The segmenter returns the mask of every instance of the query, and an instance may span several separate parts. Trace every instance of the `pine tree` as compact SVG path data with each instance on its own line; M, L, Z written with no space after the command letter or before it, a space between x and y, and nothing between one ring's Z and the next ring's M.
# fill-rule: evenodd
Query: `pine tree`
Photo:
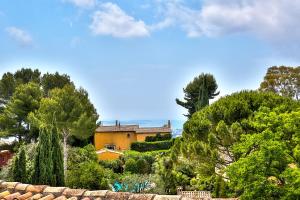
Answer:
M196 107L196 111L198 111L205 107L205 106L209 105L209 98L207 84L206 79L203 79L203 81L200 87L199 88L199 94L197 104L195 107Z
M37 148L37 152L35 160L35 169L33 177L33 181L35 184L39 184L52 185L53 183L53 170L52 149L52 140L51 133L46 129L42 129L40 132L39 139L39 143Z
M64 174L63 159L62 148L57 130L58 129L54 128L52 130L52 153L53 171L53 186L64 186Z

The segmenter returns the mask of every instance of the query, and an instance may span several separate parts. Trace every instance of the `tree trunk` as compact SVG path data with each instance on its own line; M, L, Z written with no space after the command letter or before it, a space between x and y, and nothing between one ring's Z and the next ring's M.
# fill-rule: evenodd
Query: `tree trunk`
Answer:
M69 134L67 131L63 131L63 155L64 159L63 157L64 163L63 162L64 171L64 175L66 181L67 178L67 166L68 154L67 145L67 141Z

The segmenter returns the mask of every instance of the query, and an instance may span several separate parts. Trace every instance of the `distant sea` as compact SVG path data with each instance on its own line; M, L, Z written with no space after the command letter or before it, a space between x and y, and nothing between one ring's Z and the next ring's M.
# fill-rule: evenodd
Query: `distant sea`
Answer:
M124 125L131 125L135 124L140 126L141 127L160 127L168 123L168 120L119 120L120 123ZM171 124L172 132L173 137L176 137L181 136L183 128L184 120L171 120ZM102 121L103 126L104 125L115 125L115 120L106 120Z

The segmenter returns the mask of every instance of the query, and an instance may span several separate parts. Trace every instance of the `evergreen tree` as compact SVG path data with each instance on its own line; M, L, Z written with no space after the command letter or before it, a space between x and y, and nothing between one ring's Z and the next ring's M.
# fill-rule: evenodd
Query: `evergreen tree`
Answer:
M214 99L220 93L217 90L218 86L215 79L213 75L209 74L205 74L203 73L196 77L195 77L193 81L192 81L183 89L185 96L183 101L176 99L176 103L181 106L187 109L189 114L185 115L189 118L196 112L200 110L204 107L209 104L209 99Z
M209 105L209 99L207 85L206 79L203 79L203 81L200 87L199 88L199 95L198 100L195 107L196 107L196 111L198 111L202 109L204 107L208 105Z
M14 160L13 167L13 180L17 182L19 182L21 178L20 178L21 176L18 165L19 165L19 160L18 155L17 155Z
M27 181L27 177L26 162L26 158L25 151L24 147L21 147L21 150L19 155L18 164L19 172L21 176L20 175L20 179L19 181L23 183L26 183Z
M13 169L13 177L14 181L19 182L23 182L23 183L27 182L27 176L26 163L26 159L25 150L23 146L22 148L21 146L20 151L16 156L14 160Z
M53 128L52 133L52 153L53 171L53 186L64 186L64 173L63 160L62 147L60 142L59 135L56 128Z
M51 135L47 129L42 129L40 132L39 139L39 143L37 148L37 152L35 160L35 166L33 178L33 182L36 184L41 184L52 185L53 183L53 168L52 147L52 140Z

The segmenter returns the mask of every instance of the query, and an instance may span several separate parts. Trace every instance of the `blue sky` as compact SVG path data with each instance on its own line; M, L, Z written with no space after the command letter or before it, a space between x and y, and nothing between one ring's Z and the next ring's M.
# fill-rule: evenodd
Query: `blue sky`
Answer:
M43 72L52 72L56 71L69 74L77 86L81 86L88 90L91 99L103 120L113 119L184 119L182 114L186 111L175 104L175 97L183 98L182 88L195 76L203 72L208 72L214 75L218 83L221 96L244 89L257 89L262 80L267 68L273 65L284 65L299 66L299 50L300 28L298 20L300 16L300 2L292 0L271 0L267 1L255 0L131 0L123 1L79 0L13 0L0 0L0 72L13 71L22 67L38 68Z

